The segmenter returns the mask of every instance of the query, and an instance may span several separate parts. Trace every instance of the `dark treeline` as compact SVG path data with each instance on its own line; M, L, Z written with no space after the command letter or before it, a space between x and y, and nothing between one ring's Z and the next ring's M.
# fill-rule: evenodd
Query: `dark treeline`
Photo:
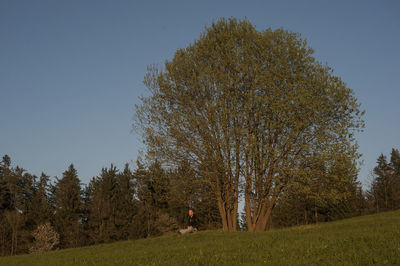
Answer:
M367 195L369 204L368 208L372 209L376 212L400 209L400 155L399 150L393 148L390 155L390 159L388 162L386 157L382 153L377 160L377 166L373 169L374 178L372 181L371 188Z
M196 212L200 219L202 229L209 229L218 228L220 224L220 219L215 200L207 185L196 180L196 175L190 169L189 165L182 163L180 167L174 170L164 170L158 162L153 163L147 167L138 162L137 169L133 171L126 165L122 171L112 165L104 169L86 185L82 185L77 171L72 164L63 172L62 177L51 181L49 176L43 173L40 177L30 174L18 166L13 167L10 159L7 155L2 158L0 166L0 241L1 247L0 254L3 256L29 252L29 250L43 250L42 247L31 248L35 245L34 233L35 229L49 222L60 240L54 248L68 248L120 240L142 238L161 235L167 232L175 231L186 223L188 207L195 208Z
M286 194L277 205L273 217L274 224L279 227L284 226L300 225L322 221L330 221L349 217L375 213L385 211L400 209L400 154L398 149L392 149L389 163L385 155L381 154L377 160L377 165L373 170L373 179L368 189L364 191L356 176L353 177L351 182L345 183L335 181L335 176L330 176L329 183L321 182L310 184L304 189L299 189L295 185L293 190ZM335 193L331 192L337 190L345 193L340 193L341 197L334 197ZM340 171L337 171L333 174L340 176Z
M158 161L146 166L138 161L136 170L132 171L127 164L122 171L112 165L108 168L103 168L98 176L93 178L87 185L82 185L76 169L71 164L61 177L51 181L50 177L43 173L38 177L17 166L13 167L10 159L7 155L2 158L0 169L0 239L2 256L29 252L35 242L33 231L41 225L50 223L59 237L56 248L66 248L131 239L143 238L165 234L185 225L187 208L194 207L200 220L202 229L210 229L221 228L221 222L216 201L207 184L202 182L187 162L182 164L175 170L165 170ZM335 176L310 184L299 184L291 186L275 206L270 226L275 228L328 221L400 208L400 152L393 148L389 162L384 155L379 156L370 188L365 192L354 175L348 182L335 182ZM243 213L238 221L242 230L246 230L246 217Z

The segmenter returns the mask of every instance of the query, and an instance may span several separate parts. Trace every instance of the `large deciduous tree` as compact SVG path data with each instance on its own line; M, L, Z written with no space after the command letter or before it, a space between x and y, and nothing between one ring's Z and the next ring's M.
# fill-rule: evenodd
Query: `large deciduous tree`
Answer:
M173 58L160 68L150 67L144 81L152 94L142 98L142 104L137 106L135 127L141 129L150 155L165 163L177 164L185 159L209 185L215 195L224 230L237 230L238 200L242 189L244 193L247 226L250 231L265 230L272 211L278 199L290 183L299 178L308 178L303 167L309 159L326 155L344 154L353 161L358 157L353 132L363 126L359 105L351 90L337 77L333 75L330 68L317 62L312 55L313 51L299 35L280 29L259 31L248 21L229 20L221 19L203 32L198 40L184 49L178 49ZM331 169L328 162L325 169Z

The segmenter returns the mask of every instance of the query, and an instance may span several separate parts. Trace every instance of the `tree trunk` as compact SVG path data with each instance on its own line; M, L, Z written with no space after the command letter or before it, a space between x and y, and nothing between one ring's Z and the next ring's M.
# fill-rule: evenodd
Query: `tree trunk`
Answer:
M238 175L237 178L231 178L228 182L233 180L233 186L225 181L221 182L217 182L216 186L212 188L216 194L217 198L217 203L222 223L222 229L225 231L237 231L237 223L238 201L238 186L237 188L238 180ZM219 168L215 168L215 172L218 172ZM225 178L220 178L223 180Z
M14 246L15 244L14 249L14 254L18 253L17 252L18 240L18 228L16 228L14 238Z
M308 219L307 210L304 210L304 218L305 224L308 224Z
M384 184L385 196L384 198L385 202L385 209L388 210L388 195L387 188L387 184L386 180Z
M237 229L237 208L235 205L232 210L228 210L230 209L226 202L219 196L218 199L218 207L219 211L222 221L222 229L225 231L236 231Z
M274 208L277 197L276 193L268 204L264 203L260 208L259 214L252 213L251 210L250 206L247 204L249 200L248 196L247 198L246 205L246 213L248 228L248 230L253 232L256 231L265 231L267 228L268 223L270 220L273 208Z
M11 251L10 255L12 256L14 252L14 231L12 231L11 240Z
M315 200L314 210L315 222L318 223L318 214L317 210L316 199Z
M225 231L227 231L229 227L228 225L226 211L223 205L222 199L219 196L218 199L218 207L221 218L222 224L222 229Z

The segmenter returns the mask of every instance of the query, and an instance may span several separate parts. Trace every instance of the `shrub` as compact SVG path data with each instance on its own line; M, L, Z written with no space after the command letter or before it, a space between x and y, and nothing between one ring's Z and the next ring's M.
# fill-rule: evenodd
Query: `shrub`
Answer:
M52 227L48 221L47 223L39 225L35 231L33 232L33 236L35 239L34 245L29 249L30 253L39 253L49 251L59 244L59 235Z

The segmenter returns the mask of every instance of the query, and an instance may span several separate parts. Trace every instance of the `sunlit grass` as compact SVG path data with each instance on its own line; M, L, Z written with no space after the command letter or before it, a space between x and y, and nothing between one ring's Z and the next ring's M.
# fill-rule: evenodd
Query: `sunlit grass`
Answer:
M400 211L396 211L355 218L329 223L323 223L316 225L302 226L260 233L240 232L231 233L219 231L207 231L181 236L175 234L156 238L120 242L73 249L69 249L40 254L24 255L0 258L0 265L186 265L261 265L367 265L377 264L400 265Z

